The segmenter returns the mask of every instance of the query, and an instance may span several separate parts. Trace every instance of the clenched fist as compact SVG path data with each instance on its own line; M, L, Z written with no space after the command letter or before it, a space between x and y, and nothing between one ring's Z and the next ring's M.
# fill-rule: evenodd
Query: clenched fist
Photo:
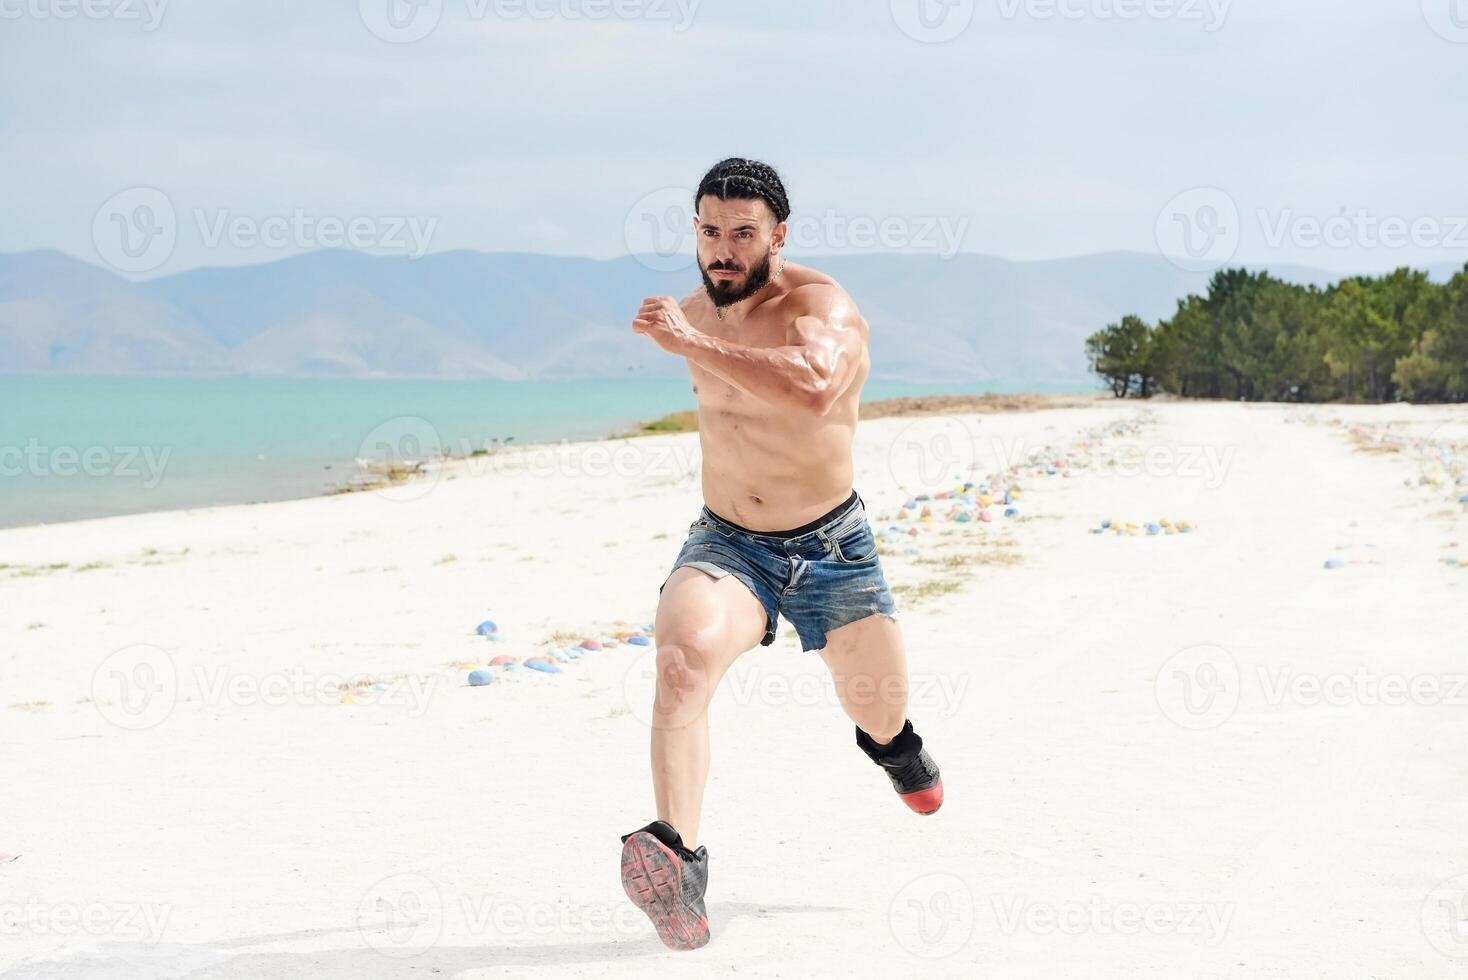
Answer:
M648 336L667 352L681 355L687 350L688 340L699 332L690 323L676 300L668 296L658 296L645 299L632 325L633 332Z

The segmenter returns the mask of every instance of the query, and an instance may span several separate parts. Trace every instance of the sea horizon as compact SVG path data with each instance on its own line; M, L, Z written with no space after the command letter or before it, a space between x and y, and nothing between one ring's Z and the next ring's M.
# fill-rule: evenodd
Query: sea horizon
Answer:
M460 455L507 446L609 438L671 413L697 408L689 379L512 380L388 378L269 378L245 376L144 377L117 375L0 374L0 529L158 511L322 496L361 479L359 462ZM861 401L939 394L1072 394L1099 391L1096 385L986 382L955 383L878 380L866 383Z

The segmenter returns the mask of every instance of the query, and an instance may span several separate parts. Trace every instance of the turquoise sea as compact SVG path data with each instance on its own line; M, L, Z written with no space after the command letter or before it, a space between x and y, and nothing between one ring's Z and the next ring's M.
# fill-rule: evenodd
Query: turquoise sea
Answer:
M321 494L360 475L357 459L420 458L438 448L462 454L512 437L514 444L599 438L696 404L688 381L524 381L206 379L49 376L0 376L0 527L214 504L275 500ZM1074 386L922 384L873 381L863 391L863 400L920 394L1088 390Z

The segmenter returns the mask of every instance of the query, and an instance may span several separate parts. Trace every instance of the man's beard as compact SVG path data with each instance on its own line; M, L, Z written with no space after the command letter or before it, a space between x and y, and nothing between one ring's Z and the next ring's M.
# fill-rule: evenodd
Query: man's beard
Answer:
M757 292L769 283L771 270L770 256L766 254L758 265L750 270L743 284L739 284L737 280L716 281L711 278L710 272L723 270L732 271L728 265L717 262L706 268L700 262L700 269L707 294L717 307L726 307L742 301Z

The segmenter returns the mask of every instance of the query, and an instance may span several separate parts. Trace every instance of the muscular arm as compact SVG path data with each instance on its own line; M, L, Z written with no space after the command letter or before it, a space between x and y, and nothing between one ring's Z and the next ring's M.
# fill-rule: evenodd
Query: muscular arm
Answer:
M850 384L859 370L864 340L855 321L857 311L841 291L825 285L803 287L789 296L794 303L794 332L800 343L771 348L754 347L692 331L685 339L681 352L687 359L751 395L776 406L824 416Z

